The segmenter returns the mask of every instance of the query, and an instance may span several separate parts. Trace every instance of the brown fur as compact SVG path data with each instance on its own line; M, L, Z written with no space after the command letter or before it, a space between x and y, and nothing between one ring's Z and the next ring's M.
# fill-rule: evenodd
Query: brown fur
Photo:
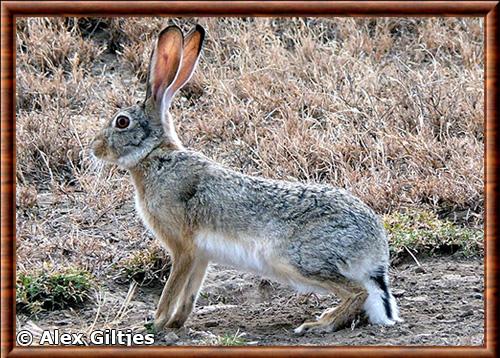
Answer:
M131 173L137 196L137 207L144 221L150 229L154 232L156 236L169 250L172 262L172 267L171 272L160 298L154 324L157 329L161 329L172 317L176 308L180 309L173 320L173 325L183 324L192 310L194 302L190 302L190 296L196 291L197 294L206 270L207 262L199 259L195 259L195 251L193 239L193 229L185 223L172 222L166 221L150 210L148 204L150 201L146 193L145 182L143 172L139 169L132 169ZM173 234L173 232L164 229L170 227L178 227L182 227L180 235ZM182 215L175 215L172 217L182 217Z
M188 279L183 289L181 296L178 301L178 305L176 313L167 324L167 327L177 328L183 325L192 311L197 299L199 290L201 287L206 271L208 264L208 260L201 258L195 258L195 261L193 265Z
M362 315L363 311L363 305L368 295L367 291L360 286L350 285L338 285L332 292L342 299L340 306L327 309L323 312L317 321L309 321L304 323L294 331L297 333L303 334L312 329L330 331L334 331L345 327Z

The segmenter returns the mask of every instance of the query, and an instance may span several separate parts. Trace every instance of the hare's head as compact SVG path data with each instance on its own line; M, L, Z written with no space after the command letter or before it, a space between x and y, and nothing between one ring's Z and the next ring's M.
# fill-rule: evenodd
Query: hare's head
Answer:
M203 43L205 31L199 24L184 37L180 29L176 26L170 26L161 31L151 56L148 75L146 97L144 101L140 104L119 110L99 133L91 144L93 153L97 158L114 163L126 168L133 168L155 148L164 142L173 148L182 148L182 144L178 138L168 109L176 92L185 85L191 77L198 61Z

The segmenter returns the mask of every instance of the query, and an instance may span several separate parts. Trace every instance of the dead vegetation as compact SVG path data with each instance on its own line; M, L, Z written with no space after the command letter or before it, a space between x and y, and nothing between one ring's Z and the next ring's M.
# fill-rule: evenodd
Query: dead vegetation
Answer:
M114 268L117 272L116 281L120 283L125 283L129 284L131 281L135 281L140 285L160 285L165 284L170 272L171 262L163 249L156 245L152 245L151 247L131 253L128 257L123 259L114 266Z
M444 241L481 252L484 203L483 20L478 18L202 18L198 19L134 18L17 18L16 107L17 165L17 272L26 274L45 265L83 267L104 282L112 282L121 271L127 279L147 281L158 278L163 266L147 255L155 241L134 213L131 186L125 171L95 163L89 156L88 145L98 128L119 108L143 99L149 53L155 34L168 23L176 23L186 30L199 21L209 33L198 72L175 100L172 110L180 138L185 144L226 165L246 173L281 179L320 182L347 188L389 219L388 225L408 225L401 231L390 232L394 247L416 246L424 252ZM415 213L429 213L428 220L447 219L449 223L411 237L403 235L416 228L407 219L422 217ZM147 268L138 268L139 261Z

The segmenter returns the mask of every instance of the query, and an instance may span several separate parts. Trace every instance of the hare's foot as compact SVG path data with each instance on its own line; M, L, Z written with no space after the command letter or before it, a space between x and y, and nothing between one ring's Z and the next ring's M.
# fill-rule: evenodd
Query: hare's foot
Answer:
M187 315L183 316L182 317L176 314L166 325L167 328L182 328L187 319L188 318Z
M181 328L187 320L190 313L191 313L193 305L192 302L194 302L194 298L188 302L183 303L181 307L179 307L173 315L166 323L165 327L168 328L175 328L173 329Z
M327 309L322 314L317 321L306 322L294 330L294 334L301 335L312 330L332 332L343 328L349 325L362 313L363 305L367 296L366 292L362 291L355 294L345 299L339 307Z
M179 307L175 313L171 318L166 324L167 329L168 328L180 328L184 325L193 309L194 301L195 303L196 298L193 294L190 299Z
M164 328L169 319L169 318L164 315L160 315L156 317L153 322L153 327L156 332L162 331Z

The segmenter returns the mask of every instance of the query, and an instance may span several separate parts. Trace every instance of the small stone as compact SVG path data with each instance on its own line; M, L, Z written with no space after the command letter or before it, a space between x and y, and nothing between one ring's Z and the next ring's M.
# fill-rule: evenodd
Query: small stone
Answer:
M468 309L464 311L460 314L460 317L465 317L472 316L474 313L472 309Z
M429 301L428 296L423 295L425 296L409 297L408 296L407 300L415 302L427 302Z
M417 266L414 271L416 273L426 273L426 270L421 266Z
M472 294L472 297L476 299L482 299L483 297L484 296L480 293L476 293Z
M405 293L406 291L403 289L396 289L392 290L392 293L394 297L402 297Z
M447 274L442 276L442 279L448 281L463 281L463 277L459 274Z
M444 319L445 318L444 314L440 313L438 314L433 318L440 320Z
M205 323L205 326L208 327L215 327L219 325L219 322L215 321L209 321Z
M62 319L64 320L60 320L53 322L56 324L60 326L64 326L69 324L70 322L68 320Z
M179 338L176 333L175 333L171 331L166 334L164 338L166 345L174 345L179 339Z

